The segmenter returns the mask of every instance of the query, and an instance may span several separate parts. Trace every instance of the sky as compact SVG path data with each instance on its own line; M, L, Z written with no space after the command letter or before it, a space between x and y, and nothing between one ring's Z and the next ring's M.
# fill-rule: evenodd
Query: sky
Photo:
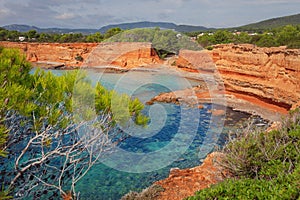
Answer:
M300 13L300 0L0 0L0 26L12 24L23 24L35 26L42 28L56 27L63 28L93 28L97 29L105 25L141 21L166 22L172 22L178 24L195 25L218 28L233 27L260 21L272 18Z

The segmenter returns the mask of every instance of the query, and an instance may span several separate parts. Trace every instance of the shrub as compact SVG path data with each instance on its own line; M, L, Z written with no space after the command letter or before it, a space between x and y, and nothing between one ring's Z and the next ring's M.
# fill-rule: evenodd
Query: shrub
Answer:
M213 50L213 46L207 46L206 49L209 50Z
M282 200L287 199L298 199L300 196L299 189L300 185L299 178L299 171L300 169L298 165L297 170L298 171L286 176L282 176L278 178L269 181L263 179L259 180L246 178L238 180L228 180L219 184L203 190L196 192L195 196L187 198L189 200L196 200L201 199L205 200L233 199L278 199Z
M229 137L229 141L223 150L226 155L220 164L232 173L234 178L218 184L198 192L194 197L189 197L188 200L203 199L299 199L300 197L300 135L300 111L291 111L289 116L282 123L282 127L278 130L274 130L268 133L260 131L254 131L250 129L246 129L241 133L233 137Z
M77 61L83 62L84 59L83 58L81 55L77 54L75 58L76 62Z
M227 155L221 164L230 171L234 175L239 177L272 179L282 173L287 174L292 173L300 158L300 116L299 112L293 112L283 123L281 130L274 130L268 133L257 131L252 131L249 129L243 132L235 138L230 140L224 148L224 151Z

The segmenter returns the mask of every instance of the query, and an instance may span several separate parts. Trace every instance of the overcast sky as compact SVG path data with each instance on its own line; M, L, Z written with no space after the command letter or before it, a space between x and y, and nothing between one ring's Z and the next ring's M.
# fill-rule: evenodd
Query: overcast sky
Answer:
M37 26L42 28L51 27L78 28L99 28L105 25L127 22L146 21L154 21L173 22L177 24L202 25L208 27L230 27L242 25L275 17L296 14L300 13L300 0L0 0L0 26L11 24L24 24Z

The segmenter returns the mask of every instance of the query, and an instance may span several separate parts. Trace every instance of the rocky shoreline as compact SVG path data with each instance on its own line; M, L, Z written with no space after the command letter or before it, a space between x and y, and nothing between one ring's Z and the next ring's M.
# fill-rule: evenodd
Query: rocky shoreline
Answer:
M260 112L260 108L253 111L254 105L281 113L285 113L290 109L300 104L300 49L288 49L284 47L260 48L253 45L246 44L242 45L229 44L215 45L211 51L204 50L202 51L180 50L179 55L165 61L160 60L153 48L151 43L141 43L137 42L129 43L40 43L15 42L0 42L0 46L17 48L25 54L27 60L31 62L36 66L54 69L61 69L65 70L85 67L96 69L102 66L106 66L106 71L114 73L125 72L138 68L144 70L151 69L163 64L168 69L178 70L184 77L199 79L199 74L204 80L205 84L210 84L208 79L212 79L213 84L217 85L222 92L226 93L229 106L246 111L256 113L262 115L264 111ZM243 104L248 105L244 102L250 102L251 109L247 109ZM199 101L204 101L203 98L199 98ZM213 90L209 88L210 93Z

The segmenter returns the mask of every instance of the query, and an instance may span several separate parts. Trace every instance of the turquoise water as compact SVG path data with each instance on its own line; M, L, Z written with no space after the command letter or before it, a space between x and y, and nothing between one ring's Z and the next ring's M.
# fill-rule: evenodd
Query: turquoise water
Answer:
M151 117L151 122L147 128L125 129L132 136L121 142L118 146L118 151L108 161L104 159L102 163L95 165L77 185L76 188L80 193L80 198L90 200L94 199L101 200L115 200L120 198L131 190L139 191L149 186L156 181L167 177L171 168L184 168L193 167L200 164L202 159L216 146L223 146L225 139L225 135L214 132L214 126L223 125L224 124L223 133L232 128L238 122L248 118L249 115L227 109L226 120L221 117L214 122L217 124L211 124L212 117L209 111L214 106L210 104L204 104L204 109L199 109L181 105L162 103L157 103L150 106L146 105L143 113ZM133 98L138 98L144 103L160 93L173 91L188 88L198 85L198 81L185 79L175 74L168 74L154 71L150 72L140 72L136 71L127 73L106 73L99 71L89 71L89 77L94 84L99 80L107 89L113 89L121 93L125 93L129 95ZM153 159L151 154L155 155L159 154L158 160L154 155ZM61 71L52 71L60 75Z
M167 177L171 168L184 168L193 167L200 164L200 160L205 157L208 152L214 150L210 147L216 145L222 145L224 142L224 135L215 134L212 132L208 132L210 125L211 115L209 111L213 106L209 104L205 104L203 109L192 108L173 104L160 103L150 106L146 106L144 110L145 114L154 113L150 120L159 122L164 121L158 128L155 124L149 128L150 130L145 129L143 133L147 135L150 132L151 137L142 138L138 137L130 137L117 146L121 149L134 154L155 152L165 148L172 158L172 151L182 150L178 156L167 164L168 156L164 155L159 162L148 164L155 169L148 172L139 173L132 173L128 172L128 165L132 164L132 168L140 172L139 166L145 167L144 162L150 162L146 159L141 161L123 159L122 156L116 158L122 161L116 161L118 166L124 164L125 168L119 167L117 170L108 166L101 164L94 166L84 178L77 184L77 190L80 191L82 199L100 199L113 200L118 199L131 190L138 191L149 186L156 181ZM199 82L186 79L176 75L152 72L133 72L122 74L117 74L98 72L90 72L89 77L94 81L100 81L107 89L114 89L121 93L126 93L133 97L138 97L143 103L162 92L168 92L192 87L199 84ZM175 143L175 148L168 150L167 146L171 143L182 130L184 130L180 141L184 140L186 135L187 145L185 148L181 148L182 143ZM236 124L235 119L241 119L249 117L248 115L228 110L228 119L230 118L232 124ZM188 136L194 134L191 141ZM224 131L231 127L226 125ZM229 119L225 124L230 124ZM208 150L202 152L206 147ZM161 117L166 119L156 119ZM154 130L155 134L151 134ZM182 122L184 117L184 124ZM205 143L203 143L205 137Z

